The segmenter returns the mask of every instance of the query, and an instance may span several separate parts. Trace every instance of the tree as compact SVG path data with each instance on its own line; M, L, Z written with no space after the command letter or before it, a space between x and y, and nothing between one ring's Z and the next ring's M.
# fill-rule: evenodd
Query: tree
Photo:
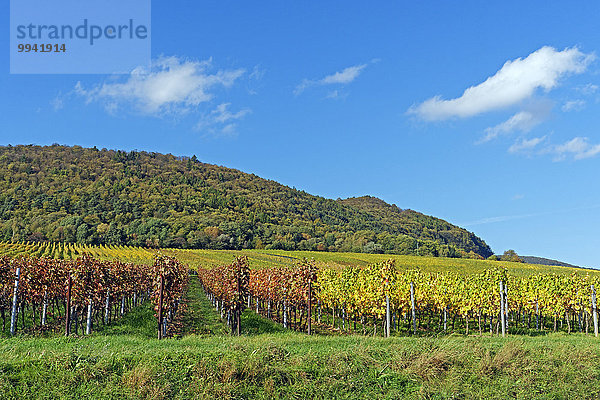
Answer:
M518 262L524 263L522 262L524 262L518 255L514 250L510 249L505 251L503 255L500 257L501 261Z
M83 223L77 228L76 238L78 243L87 243L87 239L89 235L89 230L87 224Z
M34 232L26 238L27 241L36 242L46 242L47 240L47 238L42 233L38 232Z

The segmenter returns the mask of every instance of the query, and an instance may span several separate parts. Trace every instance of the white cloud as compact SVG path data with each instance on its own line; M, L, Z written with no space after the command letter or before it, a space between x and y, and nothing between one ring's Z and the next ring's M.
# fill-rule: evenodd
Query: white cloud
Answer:
M340 95L339 91L338 90L334 90L330 92L329 92L326 97L327 98L335 99L339 97Z
M294 90L294 94L297 95L301 94L304 90L311 86L330 85L334 84L343 85L350 83L356 79L360 74L364 68L368 65L366 64L359 65L348 67L342 70L343 71L336 72L321 79L315 80L304 79Z
M509 147L508 152L511 153L516 153L530 151L536 147L546 139L546 135L542 137L540 137L529 139L522 139Z
M236 112L229 111L230 103L221 103L213 110L201 119L196 126L196 129L208 133L219 136L219 135L230 136L237 134L237 123L235 122L243 118L247 115L251 113L250 109L246 108Z
M600 144L590 144L588 137L576 137L566 142L548 149L548 151L555 154L554 161L560 161L565 160L568 156L572 156L574 160L579 160L593 157L600 154Z
M336 90L329 91L325 97L327 99L341 100L345 100L348 96L348 92L336 89Z
M262 86L262 81L266 73L266 70L257 65L253 67L252 71L248 74L247 90L250 95L257 95L259 92L259 90Z
M297 95L299 95L308 87L312 86L316 84L316 81L312 81L307 79L304 79L299 85L298 84L294 90L294 94Z
M562 107L563 112L576 111L582 110L586 103L584 100L576 99L578 100L573 100L567 101Z
M520 111L512 116L507 120L495 126L487 128L485 131L486 135L477 143L485 143L501 135L511 133L515 131L527 132L537 125L542 122L546 114L545 112L542 113L530 111Z
M467 88L461 96L457 98L446 100L439 96L431 98L420 104L412 106L407 113L413 114L424 120L443 120L455 117L469 117L490 111L505 108L519 103L533 95L537 89L550 90L558 84L561 77L571 73L582 73L596 56L583 53L576 48L568 48L562 51L558 51L551 47L545 46L532 53L524 59L520 58L505 63L500 70L478 85Z
M552 210L545 212L534 213L517 215L509 215L493 217L482 218L478 220L470 222L465 223L461 223L460 226L472 226L493 223L502 222L519 219L554 215L566 213L571 213L575 211L580 211L596 209L600 208L600 205L591 205L589 206L562 209Z
M591 83L588 83L588 84L581 86L579 86L576 90L585 95L590 95L595 93L599 88L599 86Z
M231 120L237 120L242 118L251 112L250 109L245 108L235 113L230 112L228 109L231 104L229 103L222 103L215 108L211 113L213 117L215 122L220 123L224 123Z
M210 101L214 96L213 90L217 87L231 87L238 78L245 72L241 69L229 70L221 70L211 73L211 60L203 61L195 61L185 60L175 57L164 57L153 61L150 71L142 69L135 69L124 82L115 82L109 81L89 89L84 88L79 81L75 88L75 93L86 98L86 102L99 102L104 104L107 109L114 112L118 109L124 107L131 107L135 110L144 114L154 115L173 114L182 114L194 109L202 103Z
M233 136L237 135L237 124L228 124L226 125L220 129L219 134L225 136Z
M567 159L580 160L594 157L600 154L600 144L592 144L587 137L576 137L561 144L549 144L541 145L547 142L547 136L528 139L523 138L509 146L508 152L513 154L518 153L529 155L537 154L538 155L552 155L555 162L567 160Z
M258 66L254 66L253 70L252 71L249 75L249 78L255 80L261 80L264 76L266 72L266 70L262 69Z
M538 214L534 214L512 215L505 216L489 217L483 218L471 222L463 223L459 226L467 227L486 224L493 223L504 222L518 219L527 218L546 215L548 213L540 213Z
M58 96L53 99L50 103L55 111L58 111L64 108L64 100L61 94L58 95Z
M346 84L351 82L357 78L361 72L366 66L366 64L348 67L341 71L325 77L319 83L326 84Z

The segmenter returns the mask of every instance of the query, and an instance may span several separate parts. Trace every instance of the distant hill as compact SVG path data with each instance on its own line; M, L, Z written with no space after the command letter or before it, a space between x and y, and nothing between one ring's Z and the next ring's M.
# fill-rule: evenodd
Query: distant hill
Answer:
M20 145L0 147L0 240L59 241L93 244L193 248L230 249L257 248L295 250L343 251L381 253L416 254L417 243L421 255L457 257L488 257L493 253L484 241L466 230L440 219L409 210L404 210L373 197L362 197L343 200L334 200L312 195L251 174L228 168L199 162L195 156L191 158L145 152L131 152L81 147Z
M581 268L581 267L566 263L551 259L533 256L519 256L525 263L532 264L536 264L552 266L560 266L577 268Z

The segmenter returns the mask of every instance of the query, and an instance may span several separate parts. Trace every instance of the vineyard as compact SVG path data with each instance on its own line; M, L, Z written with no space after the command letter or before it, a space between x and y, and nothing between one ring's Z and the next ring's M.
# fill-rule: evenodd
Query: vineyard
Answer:
M162 253L173 258L159 256L158 250L121 246L95 246L55 243L0 243L0 256L17 260L4 269L2 311L3 321L8 318L11 292L17 266L22 265L21 325L26 326L25 313L30 317L32 326L44 326L46 320L63 321L72 312L77 322L87 312L95 323L107 323L113 314L119 314L157 291L159 276L169 277L169 270L156 271L156 257L164 264L175 258L195 267L207 296L233 332L240 332L240 315L244 309L249 309L288 328L310 332L313 322L318 332L339 332L375 335L488 332L525 333L535 331L589 332L594 326L593 288L598 287L600 276L596 271L489 261L343 253L292 252L250 250L239 252L208 250L162 249ZM68 274L77 278L73 288L72 311L68 312L65 280ZM168 315L175 299L169 295L162 310ZM166 290L181 296L182 287ZM182 274L177 265L174 281ZM42 317L49 304L52 313ZM75 322L75 330L83 327L83 323ZM234 254L242 254L230 265ZM107 301L110 296L122 303ZM309 263L306 256L314 256Z
M211 269L200 269L198 273L204 288L214 305L232 328L239 333L239 314L244 305L288 327L310 333L313 320L322 325L326 317L331 324L331 328L340 331L376 335L381 325L380 333L389 336L393 333L444 333L460 331L468 335L472 326L481 335L485 332L499 334L562 329L569 333L575 330L588 333L591 325L597 336L598 330L595 288L600 281L597 275L575 273L571 275L539 274L522 277L509 276L507 269L486 270L480 273L463 275L451 272L429 273L416 270L400 271L392 260L363 267L321 268L315 263L304 260L292 268L275 268L249 269L247 257L239 257L233 264Z
M64 329L64 334L91 334L93 325L107 324L149 299L153 300L158 321L158 338L168 334L168 324L172 321L189 278L188 268L169 256L156 255L152 265L141 265L116 261L100 261L84 253L75 260L58 260L49 258L1 256L0 261L0 312L2 319L2 332L9 331L12 336L19 330L32 332ZM9 325L7 320L10 315Z
M467 398L504 398L508 392L516 398L595 398L600 395L593 382L598 372L597 317L594 294L600 278L596 271L468 260L342 253L338 254L255 250L239 252L207 250L154 249L38 243L0 243L0 311L3 324L0 339L0 390L6 398L42 397L56 398L67 392L82 399L94 392L100 397L139 398L450 398L459 393L468 393ZM144 328L119 330L121 326L140 326ZM182 340L154 340L158 338L177 337ZM552 375L547 373L547 365L553 365ZM62 339L65 334L79 339Z
M544 273L553 273L566 276L574 272L573 268L520 263L465 259L459 258L423 257L387 254L345 253L339 252L260 250L255 249L238 251L220 250L161 249L161 253L174 257L193 268L216 267L228 264L236 256L241 255L246 256L253 269L280 267L292 267L304 259L314 259L317 264L337 269L352 266L366 267L371 264L380 263L392 259L399 270L412 270L417 268L425 272L454 272L463 274L478 273L501 266L509 270L510 275L521 276ZM148 248L125 246L96 246L68 243L40 242L0 242L0 256L29 256L69 260L77 258L86 253L100 259L143 264L151 264L158 250ZM598 270L586 270L590 275L597 274Z
M24 256L49 259L64 260L74 260L84 255L88 255L102 259L113 260L124 262L146 264L152 263L156 252L151 251L143 248L122 246L92 246L69 243L43 242L36 242L32 243L24 242L11 243L5 242L0 242L0 256L17 257Z

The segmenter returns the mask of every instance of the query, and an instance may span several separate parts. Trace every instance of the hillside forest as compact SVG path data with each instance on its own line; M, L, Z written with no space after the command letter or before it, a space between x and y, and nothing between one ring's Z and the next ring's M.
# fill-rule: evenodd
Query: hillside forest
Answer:
M181 157L141 151L126 151L63 146L8 145L0 148L0 241L51 241L71 243L205 249L268 249L407 254L453 257L486 258L493 254L488 245L473 233L440 219L394 205L370 196L334 200L312 195L257 176L232 169L200 162L196 157Z

